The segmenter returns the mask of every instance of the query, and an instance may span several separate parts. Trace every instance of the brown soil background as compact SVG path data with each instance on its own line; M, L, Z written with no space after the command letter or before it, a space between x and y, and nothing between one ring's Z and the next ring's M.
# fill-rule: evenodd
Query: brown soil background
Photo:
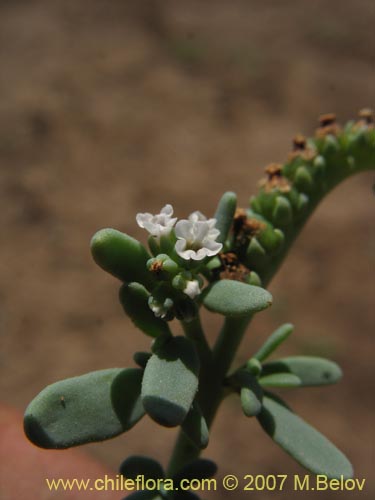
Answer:
M343 122L354 116L361 107L374 105L374 0L297 2L293 1L173 1L0 0L0 148L1 224L0 267L1 388L3 401L23 409L44 386L59 379L106 367L132 365L131 353L148 347L148 340L134 329L117 302L118 283L94 265L89 253L89 240L96 230L109 225L146 240L134 221L137 211L156 211L169 201L180 218L197 209L211 215L223 190L235 190L243 207L253 192L267 162L284 160L295 132L313 133L319 113L335 111ZM374 248L372 174L365 174L347 181L320 206L270 288L276 300L272 309L258 316L243 345L237 362L249 356L273 328L288 320L297 327L283 354L323 354L341 363L346 377L338 386L284 393L291 405L337 444L352 460L357 476L367 478L366 493L310 493L309 498L374 498L373 457L374 428L373 285ZM220 474L305 474L259 430L256 422L243 418L236 398L227 400L214 426L210 445L203 455L218 460ZM114 468L129 454L147 454L166 462L176 431L161 429L146 418L128 434L108 442L86 446L88 451ZM253 493L251 498L305 497L288 489L285 493ZM204 319L213 340L219 321L208 314ZM223 491L205 495L212 499L225 498ZM248 498L243 492L228 494L229 498Z

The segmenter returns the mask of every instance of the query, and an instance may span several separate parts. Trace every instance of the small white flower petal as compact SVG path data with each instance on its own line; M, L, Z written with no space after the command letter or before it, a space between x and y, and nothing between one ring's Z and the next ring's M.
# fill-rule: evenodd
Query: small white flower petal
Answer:
M157 238L161 236L170 234L171 231L174 225L178 218L172 218L173 213L173 209L172 205L167 204L162 208L160 213L155 215L148 213L138 213L136 216L136 220L139 226L145 229L153 236Z
M207 218L199 211L195 211L189 215L188 220L192 222L203 221L207 221Z
M186 295L187 295L192 299L193 299L198 295L201 293L200 287L199 286L199 282L196 280L189 280L188 282L187 280L186 286L183 291Z
M175 233L177 240L175 247L176 252L185 260L201 260L208 256L216 255L222 248L222 244L215 241L221 232L214 227L217 219L209 219L208 221L204 215L197 211L190 214L189 219L178 221L175 228Z

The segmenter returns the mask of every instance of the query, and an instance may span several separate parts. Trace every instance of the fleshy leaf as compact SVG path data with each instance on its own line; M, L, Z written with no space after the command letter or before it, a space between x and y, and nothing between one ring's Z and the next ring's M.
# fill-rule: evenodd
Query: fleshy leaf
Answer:
M184 466L173 478L176 483L184 479L197 479L199 480L212 477L216 474L217 470L217 465L212 461L207 459L199 458Z
M192 492L193 491L176 491L174 495L174 500L200 500L200 498L197 494Z
M217 237L217 241L224 244L228 236L229 231L232 224L236 208L237 202L237 197L235 193L231 192L227 192L223 194L220 200L214 217L216 220L216 228L220 231L220 235Z
M293 374L301 380L300 386L315 386L333 384L340 380L342 376L342 372L339 366L335 363L329 360L323 358L308 356L294 356L280 359L263 365L262 378L278 373Z
M184 432L189 438L198 448L203 449L207 447L209 439L209 431L204 417L196 401L192 406L187 415L181 426L181 427Z
M123 369L114 368L92 372L84 375L60 381L46 387L29 405L26 410L24 420L24 427L27 437L35 444L43 448L51 448L62 449L87 443L108 439L128 430L137 423L144 414L140 396L142 375L143 371L137 368Z
M287 339L294 329L294 325L287 323L282 325L273 332L267 339L262 346L258 351L253 357L261 361L262 361L268 357L276 350L279 345Z
M160 424L169 427L180 425L184 420L191 406L198 388L199 359L192 342L184 337L172 337L154 348L154 353L149 360L145 368L142 386L142 401L145 409L151 418Z
M147 335L154 337L163 334L169 334L170 330L168 324L160 318L157 318L148 305L148 299L150 295L143 285L134 282L129 284L124 284L120 289L119 295L121 303L126 313L135 325Z
M96 263L103 269L117 278L126 283L133 282L139 282L147 287L152 286L155 282L153 275L147 269L146 264L151 256L140 242L124 233L110 228L99 230L94 236L91 241L91 249L92 255Z
M141 491L136 491L125 497L121 500L164 500L164 499L159 491L145 490Z
M251 417L259 414L262 408L263 392L256 379L251 373L245 371L241 371L238 375L239 380L240 384L240 393L241 403L243 411L246 416Z
M291 373L275 373L269 375L263 376L259 379L259 383L261 386L278 387L298 387L302 385L301 380L299 377Z
M148 457L142 456L138 456L134 455L129 457L121 463L119 470L121 474L125 477L129 479L136 479L138 475L144 476L145 480L150 479L162 479L165 477L163 469L159 462Z
M277 196L274 207L272 215L273 220L276 226L287 226L292 223L293 215L292 208L290 203L288 199L283 196Z
M340 478L341 475L345 478L351 478L353 474L352 466L343 453L334 446L329 440L294 413L274 399L264 395L262 412L257 417L261 425L267 434L282 448L304 467L312 473L325 475L329 478Z
M139 366L144 369L146 367L147 363L151 356L151 353L147 352L138 351L133 354L133 359L135 363Z
M217 312L226 316L235 317L245 316L262 310L270 306L272 302L272 296L268 291L260 287L247 284L234 280L221 280L212 284L204 296L203 302L207 309L213 312Z

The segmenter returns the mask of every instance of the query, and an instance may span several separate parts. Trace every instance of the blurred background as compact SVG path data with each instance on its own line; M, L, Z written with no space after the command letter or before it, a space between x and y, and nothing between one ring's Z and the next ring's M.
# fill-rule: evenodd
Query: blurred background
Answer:
M176 216L184 218L195 209L211 216L223 191L236 190L240 205L245 207L268 163L285 160L295 133L313 134L319 114L334 111L342 122L356 116L358 109L375 104L374 59L374 0L315 2L255 0L208 1L126 0L0 0L0 155L1 221L0 270L1 388L3 401L22 410L45 385L64 378L112 366L133 366L132 352L148 348L149 342L125 317L117 300L119 282L96 267L89 254L89 238L101 227L113 227L146 241L146 234L136 226L135 216L138 211L157 212L165 203L173 204ZM338 386L282 393L292 407L329 437L352 459L357 477L367 477L367 495L374 494L373 463L374 365L373 361L374 305L374 248L372 174L364 174L346 182L320 206L271 286L275 306L258 316L242 346L237 363L249 357L275 327L288 320L297 328L282 353L330 356L343 367L345 378ZM238 398L228 398L216 420L205 456L219 461L219 477L228 474L305 474L303 470L274 445L255 422L242 416ZM87 451L114 469L129 454L148 454L166 464L176 431L162 429L145 417L130 433L108 442L86 446ZM203 318L212 341L220 321L213 314ZM254 492L253 499L275 498L278 493ZM223 499L223 490L205 497ZM340 498L353 498L353 494L340 493ZM240 491L232 497L247 498Z

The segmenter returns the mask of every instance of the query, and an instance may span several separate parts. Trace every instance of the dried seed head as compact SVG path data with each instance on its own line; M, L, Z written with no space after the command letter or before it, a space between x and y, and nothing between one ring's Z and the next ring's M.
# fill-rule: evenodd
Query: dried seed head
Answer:
M265 223L262 222L257 219L253 218L248 218L250 219L247 219L245 224L244 226L244 230L247 234L251 236L255 236L266 227Z
M269 179L270 179L276 176L277 177L281 177L282 173L282 165L277 163L271 163L265 168L265 172L267 173Z
M149 270L157 275L158 275L162 272L163 268L163 261L159 260L154 260L151 265Z
M315 157L317 153L316 153L315 149L307 145L307 141L305 136L301 134L297 134L293 139L292 144L292 150L288 156L288 161L290 162L299 157L303 158L306 161L312 161Z
M262 222L254 218L248 218L245 210L241 208L238 208L235 213L234 218L233 229L236 239L241 238L244 236L249 237L257 235L261 230L265 228L265 224Z
M232 252L228 252L224 253L220 253L219 258L221 262L219 277L221 279L227 279L241 281L245 282L250 274L250 270L244 265L240 262L238 257L236 253Z
M301 134L297 134L293 139L293 151L302 151L306 150L306 137Z
M333 113L326 113L328 114L324 114L319 117L319 121L320 127L324 127L332 125L336 123L336 115Z
M365 121L366 121L367 124L373 124L374 122L374 114L373 110L369 108L365 108L365 109L360 110L359 115L358 113L359 118Z
M320 138L324 138L328 135L338 135L340 128L336 121L336 115L333 113L328 113L320 116L319 119L319 127L316 131L316 137Z
M259 186L264 189L265 192L269 192L277 188L281 192L289 192L291 188L289 181L283 176L282 171L282 165L277 163L272 163L267 166L265 171L268 177L269 178L263 179L259 182Z

